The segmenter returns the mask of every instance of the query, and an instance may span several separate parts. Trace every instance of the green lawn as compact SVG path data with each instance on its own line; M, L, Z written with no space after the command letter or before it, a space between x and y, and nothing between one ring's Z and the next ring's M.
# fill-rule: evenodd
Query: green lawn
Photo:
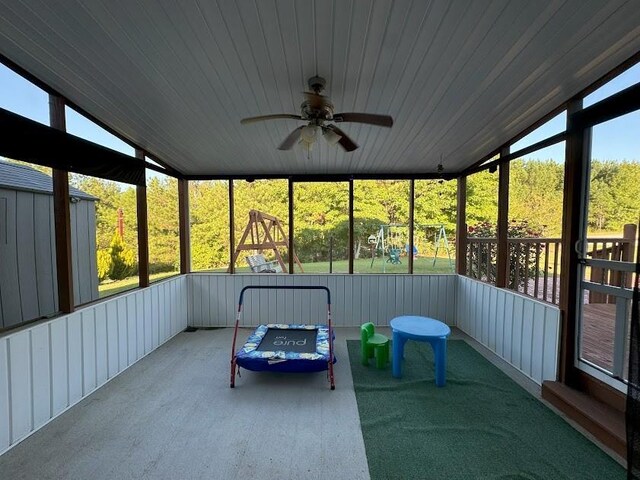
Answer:
M138 286L138 276L130 277L122 280L105 283L99 285L99 298L110 296L121 292L135 288ZM166 272L150 275L150 282L157 281L180 273L176 271L174 272Z
M407 257L401 257L401 264L395 265L386 262L378 257L371 268L371 259L362 258L354 260L354 273L367 274L394 273L408 273ZM433 257L419 257L414 259L414 273L422 274L433 273L439 274L448 273L453 273L455 270L455 259L452 259L450 264L448 258L444 258L438 257L434 266L433 261ZM315 262L313 263L303 263L304 273L329 273L329 262ZM332 273L348 273L348 260L339 260L333 262ZM251 273L248 266L236 267L236 273ZM226 267L212 270L212 272L218 273L222 273L226 272ZM297 265L294 272L299 273Z
M354 272L362 274L376 274L383 273L383 265L386 273L408 273L407 257L401 257L401 264L394 265L377 258L371 268L371 259L358 259L354 261ZM419 257L414 259L414 273L435 274L453 273L455 268L455 258L449 264L448 258L437 258L434 266L432 257ZM138 287L138 277L136 276L99 285L99 297L102 298ZM329 273L329 262L303 263L304 273ZM343 260L333 261L333 273L348 273L348 260ZM177 271L150 275L150 281L154 282L178 274ZM236 273L250 273L249 266L236 268ZM214 273L226 273L226 267L210 271ZM297 266L295 272L299 273Z

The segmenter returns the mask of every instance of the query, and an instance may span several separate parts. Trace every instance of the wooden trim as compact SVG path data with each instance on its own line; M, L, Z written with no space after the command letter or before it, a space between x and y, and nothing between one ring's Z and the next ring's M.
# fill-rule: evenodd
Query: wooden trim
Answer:
M548 402L593 435L596 439L608 448L612 450L623 459L626 458L626 443L625 420L623 413L602 403L585 393L571 388L559 382L544 381L541 390L542 398Z
M510 169L510 165L508 161L500 165L499 172L498 205L497 232L497 244L496 287L503 288L507 287L509 276L509 260L508 227L509 193ZM509 155L509 147L504 147L500 153L501 157Z
M294 205L294 189L293 180L289 178L288 183L288 199L289 203L288 208L289 223L288 228L289 233L288 238L289 242L288 249L289 275L294 273Z
M567 121L567 129L570 133L566 143L563 210L561 271L565 273L560 276L560 288L559 305L561 312L562 324L559 361L559 378L561 382L571 385L575 384L576 368L574 364L575 354L576 324L578 312L577 304L578 284L577 272L578 268L578 256L574 246L583 235L580 211L585 200L586 176L590 154L590 130L583 130L572 128L575 115L582 107L582 100L573 100L569 106Z
M409 216L408 223L409 246L407 254L408 262L408 273L413 275L414 269L414 257L413 253L414 245L414 220L415 184L415 180L411 179L410 181L409 194Z
M523 130L503 145L489 153L460 173L468 175L486 169L495 162L484 164L489 160L496 155L498 155L505 148L510 148L510 146L517 142L565 110L567 102L563 102L563 103ZM522 149L514 154L523 155L524 149ZM554 137L550 137L538 143L543 143ZM539 147L529 151L533 151L544 147ZM511 157L507 160L502 161L510 161ZM561 135L565 134L563 131Z
M184 179L178 179L178 191L179 213L179 228L180 236L179 240L180 246L180 273L185 274L190 273L191 269L190 235L189 212L189 194L188 181Z
M235 252L235 232L234 203L234 184L233 180L228 180L229 216L229 262L228 273L233 274L235 273L234 250Z
M567 132L561 132L548 138L521 149L513 153L510 153L499 158L491 162L466 169L462 174L469 175L496 167L521 157L527 154L556 144L566 140L567 136Z
M43 90L51 96L58 97L63 99L64 104L128 145L135 149L142 149L136 143L86 111L73 102L66 98L50 86L11 60L0 52L0 62L8 68L38 87ZM166 168L163 173L179 178L183 176L181 172L167 164L156 156L146 152L147 156Z
M575 375L576 387L581 391L603 403L621 412L626 412L626 395L609 385L581 370L577 370Z
M640 50L626 60L611 70L574 96L577 99L583 99L613 79L640 62Z
M339 174L259 174L260 175L240 173L231 174L191 175L184 175L183 178L190 180L245 180L250 182L261 179L282 179L291 180L295 182L346 182L350 180L403 180L420 179L431 180L435 179L440 180L452 180L458 177L460 173L447 173L443 174L432 172L422 172L409 174L405 173L371 174L361 173Z
M137 185L144 184L144 163L133 157L76 136L68 134L65 130L58 128L51 128L7 110L0 108L0 130L3 134L3 140L0 144L0 155L15 159L46 166L51 168L75 172L86 175Z
M53 190L56 255L56 271L57 277L59 310L64 313L71 313L75 309L72 267L72 253L69 186L68 170L53 169ZM54 95L49 95L50 126L60 131L66 131L65 103L62 97Z
M149 254L148 231L148 214L147 191L146 186L136 186L136 202L138 250L139 287L145 287L149 286ZM145 152L140 149L136 149L135 154L136 158L144 160Z
M467 180L467 176L463 176L458 179L457 190L457 207L456 230L456 272L461 275L466 275L467 271L466 259L467 241L466 208L466 200Z
M54 216L55 227L57 279L58 289L59 310L64 313L69 313L74 311L74 289L72 273L72 249L70 215L70 204L68 172L63 170L53 169L53 178Z
M576 113L572 127L578 129L582 129L590 127L624 115L636 111L640 109L640 83L637 83L595 104Z
M349 179L348 183L349 185L348 213L349 219L349 233L348 244L349 252L348 256L349 262L348 273L353 275L354 271L354 227L354 183L353 179Z
M503 147L512 145L566 109L568 110L571 102L576 100L581 100L608 82L636 64L640 62L640 51L636 53L575 95L570 100L563 102L557 107L525 129L504 144ZM475 173L482 164L500 152L501 147L492 151L466 169L461 172L460 175L465 174ZM523 155L523 150L514 153L517 155ZM538 147L537 149L545 147Z

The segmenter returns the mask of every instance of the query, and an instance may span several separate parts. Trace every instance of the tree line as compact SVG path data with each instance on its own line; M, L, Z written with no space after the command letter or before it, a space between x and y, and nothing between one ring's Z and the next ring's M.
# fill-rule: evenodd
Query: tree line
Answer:
M348 259L348 182L310 182L294 184L294 238L296 253L302 262L324 261L328 258L330 245L334 259ZM101 277L106 279L118 261L124 262L129 274L136 271L137 247L136 193L134 187L96 178L72 175L72 185L100 199L96 202L96 235ZM544 236L561 236L564 164L550 160L519 160L510 163L509 219L525 222ZM195 271L227 267L229 256L229 194L227 181L194 181L189 185L192 267ZM589 228L594 231L621 232L624 223L637 223L640 205L640 162L594 161L592 165L589 208ZM405 225L389 229L388 240L402 246L407 242L409 211L409 182L398 180L354 180L354 234L356 255L369 247L370 237L378 232L381 225ZM148 179L147 190L150 262L152 273L179 269L179 238L177 180L169 176L155 175ZM443 224L452 243L455 235L457 181L417 180L415 184L415 243L422 251L432 249L436 226ZM237 244L246 226L249 210L254 209L276 216L286 225L288 218L288 188L286 180L259 180L248 182L234 181L234 235ZM467 224L471 226L483 223L495 224L497 217L498 174L484 171L467 178ZM122 240L117 238L118 209L122 210L124 233ZM238 265L245 265L241 256Z

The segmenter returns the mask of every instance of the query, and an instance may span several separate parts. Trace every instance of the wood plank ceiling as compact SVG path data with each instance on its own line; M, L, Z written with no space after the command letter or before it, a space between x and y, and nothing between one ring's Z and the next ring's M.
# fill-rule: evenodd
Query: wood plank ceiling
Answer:
M493 150L640 50L640 9L636 0L571 0L561 1L503 0L492 1L434 0L361 0L307 1L281 0L241 1L105 0L52 2L48 0L7 0L0 5L0 53L108 125L184 174L405 174L434 172L442 156L447 172L459 171ZM316 74L327 78L327 92L338 110L390 114L396 121L392 129L354 124L340 125L361 147L349 154L320 140L309 159L299 146L286 153L275 148L299 122L283 120L240 126L242 117L284 112L298 113L307 78Z

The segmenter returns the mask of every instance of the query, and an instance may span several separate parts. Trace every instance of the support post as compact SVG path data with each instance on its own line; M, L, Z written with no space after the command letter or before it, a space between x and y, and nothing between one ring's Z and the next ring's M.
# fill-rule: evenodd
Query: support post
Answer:
M414 247L414 211L415 189L415 180L411 178L409 189L409 223L408 228L409 242L407 255L408 257L408 273L413 275L414 271L414 257L413 253Z
M178 179L179 220L180 242L180 273L185 274L190 273L191 269L190 236L189 211L189 199L188 180L184 179Z
M498 211L497 226L497 246L496 277L496 287L503 288L507 287L509 276L509 267L508 222L509 194L510 163L506 162L499 165ZM500 158L509 155L509 147L503 147L500 152Z
M354 273L354 262L355 258L354 243L354 183L353 179L349 179L349 193L348 206L349 228L348 248L349 248L348 256L349 262L348 271L349 275Z
M149 254L148 231L148 219L147 196L147 191L146 186L136 186L136 203L137 221L138 253L139 286L143 288L149 286ZM143 161L145 160L145 152L140 149L135 149L135 157Z
M577 304L579 283L578 273L578 263L579 259L576 246L584 233L584 227L582 219L582 212L586 199L587 179L591 145L591 129L575 128L573 115L582 109L582 100L574 99L568 103L567 118L567 129L568 135L566 144L564 186L562 237L562 247L560 287L559 305L562 317L560 351L560 363L559 376L561 383L573 385L576 381L576 369L574 365L576 329L578 310Z
M234 251L235 247L235 237L234 202L234 180L229 180L228 190L229 200L229 264L228 273L233 274L235 273Z
M456 272L460 275L467 275L467 236L466 213L466 201L467 179L466 175L458 178L457 189L457 208L456 231Z
M56 255L56 266L59 310L64 313L73 312L75 307L72 268L72 254L70 208L69 181L68 170L53 169L53 190ZM54 95L49 95L50 126L61 131L66 131L65 103L62 97Z
M289 216L288 235L288 252L289 274L294 274L294 193L293 180L289 178L288 183Z

